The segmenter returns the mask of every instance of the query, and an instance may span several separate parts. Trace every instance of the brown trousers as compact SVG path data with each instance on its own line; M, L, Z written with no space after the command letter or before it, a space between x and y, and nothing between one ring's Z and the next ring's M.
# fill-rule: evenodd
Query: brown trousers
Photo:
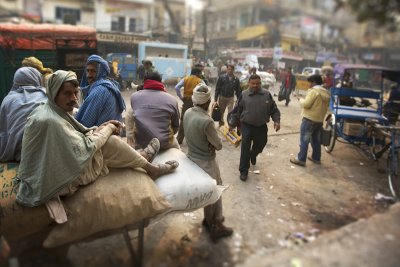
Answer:
M68 186L68 194L72 194L78 190L80 186L89 184L95 181L99 177L109 173L109 168L142 168L147 164L147 160L138 152L131 147L119 137L111 134L112 130L108 127L104 127L101 131L95 133L89 137L96 143L97 150L87 164L81 176L80 176ZM66 192L63 189L60 195Z
M220 108L221 114L221 119L219 123L220 126L224 125L225 114L225 110L227 107L228 111L228 114L233 109L234 101L234 97L227 97L219 96L218 99L218 104Z

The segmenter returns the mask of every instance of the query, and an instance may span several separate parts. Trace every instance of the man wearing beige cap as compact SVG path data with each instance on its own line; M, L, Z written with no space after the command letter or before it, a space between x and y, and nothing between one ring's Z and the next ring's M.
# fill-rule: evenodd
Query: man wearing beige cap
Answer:
M217 163L215 150L222 150L222 144L214 125L214 122L207 112L211 101L211 89L206 85L202 83L194 87L192 98L194 106L186 111L183 120L183 125L188 147L188 157L212 177L215 179L218 185L222 185L219 167ZM203 224L209 232L213 242L215 242L220 238L232 235L233 230L223 225L224 217L222 213L222 199L220 198L217 202L204 208L204 217Z

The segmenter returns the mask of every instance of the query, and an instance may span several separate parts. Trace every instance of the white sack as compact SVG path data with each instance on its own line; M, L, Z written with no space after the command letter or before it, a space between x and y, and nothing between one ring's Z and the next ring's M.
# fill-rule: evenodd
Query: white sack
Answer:
M219 199L223 191L226 187L217 185L215 180L196 164L192 161L180 150L175 148L172 148L162 152L154 158L154 163L158 164L163 163L169 160L177 160L179 163L179 167L174 172L162 176L156 180L156 184L161 192L172 207L170 211L186 211L198 209L214 203Z

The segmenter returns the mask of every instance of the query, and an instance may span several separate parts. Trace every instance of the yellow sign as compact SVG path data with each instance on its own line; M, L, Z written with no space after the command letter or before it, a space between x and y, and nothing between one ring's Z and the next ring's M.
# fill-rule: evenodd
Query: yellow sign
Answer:
M237 133L236 131L229 131L229 128L227 126L223 126L221 127L220 128L220 132L224 135L226 139L234 145L235 145L235 147L239 146L240 142L241 142L241 138Z
M266 25L257 25L253 26L247 27L238 32L236 36L236 40L239 41L253 39L268 33L268 29Z

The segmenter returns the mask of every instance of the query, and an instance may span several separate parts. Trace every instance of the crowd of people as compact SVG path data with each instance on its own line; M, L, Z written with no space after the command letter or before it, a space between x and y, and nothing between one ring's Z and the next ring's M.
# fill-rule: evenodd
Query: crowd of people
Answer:
M268 140L268 122L272 119L275 132L280 131L281 113L270 91L261 87L261 79L256 70L249 73L247 90L242 90L239 79L234 75L235 66L228 64L216 81L213 102L211 96L213 90L204 76L202 64L193 66L191 74L178 82L175 87L176 97L168 93L160 75L148 60L138 69L139 89L130 96L130 103L125 104L119 85L110 75L110 64L98 55L91 55L87 60L81 83L72 71L46 69L38 59L32 57L24 60L23 66L16 71L12 88L1 104L0 129L0 162L20 161L18 175L19 183L17 202L25 206L32 207L45 204L49 210L58 209L56 221L61 223L66 221L66 215L59 198L73 194L82 186L88 185L109 172L109 168L143 168L152 179L174 171L180 164L173 159L159 165L151 163L159 151L174 148L179 149L185 138L188 150L187 156L213 178L219 186L223 183L216 157L216 151L221 150L222 145L215 123L208 113L212 102L220 107L221 118L218 122L220 127L228 127L230 131L236 130L241 136L239 179L244 182L248 180L250 164L257 165L257 155L263 152ZM321 164L321 134L324 117L328 109L330 95L327 85L333 83L330 78L323 80L319 73L308 77L311 87L305 99L299 99L302 118L300 130L300 150L297 156L290 159L291 163L305 167L307 159L316 164ZM221 197L217 202L204 208L204 225L213 241L232 235L234 230L224 225ZM289 67L281 79L281 90L285 90L285 107L289 104L291 96L296 86L296 79ZM126 143L119 136L126 122ZM310 142L312 149L312 155L307 157ZM123 121L122 114L125 109L126 115ZM182 101L180 110L178 100Z

